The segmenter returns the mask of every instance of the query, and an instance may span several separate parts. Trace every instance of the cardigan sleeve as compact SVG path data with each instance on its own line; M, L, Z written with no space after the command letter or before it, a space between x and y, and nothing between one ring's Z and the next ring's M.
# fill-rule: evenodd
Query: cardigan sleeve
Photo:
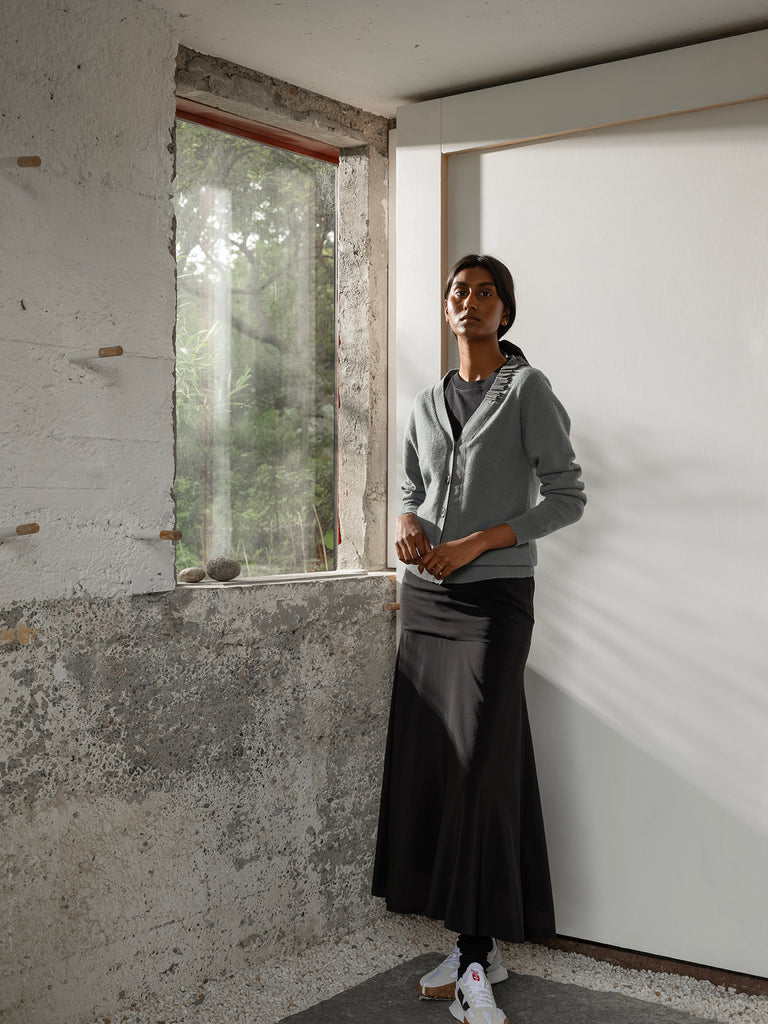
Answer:
M402 493L401 514L410 513L417 513L425 499L426 490L419 462L418 444L416 428L416 408L415 403L409 417L404 440L403 457L404 480L401 486Z
M508 521L520 544L535 540L581 519L586 501L580 467L576 462L569 435L570 421L567 412L554 394L546 377L539 371L533 371L527 377L521 388L521 428L523 444L527 458L538 481L541 500L523 513Z

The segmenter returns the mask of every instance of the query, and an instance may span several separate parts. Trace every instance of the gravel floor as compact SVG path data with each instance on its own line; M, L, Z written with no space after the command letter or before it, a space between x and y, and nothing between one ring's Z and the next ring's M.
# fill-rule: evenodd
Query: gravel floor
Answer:
M249 973L208 982L172 1006L154 1000L127 1012L121 1011L98 1018L95 1024L202 1024L272 1024L417 955L431 951L448 951L452 938L440 924L420 918L388 916L372 926L335 942L327 942L295 955L263 961ZM558 982L581 985L594 990L617 992L689 1012L697 1017L729 1024L768 1024L768 997L744 995L712 984L674 975L629 970L605 964L580 955L565 953L539 946L501 944L504 961L509 970Z

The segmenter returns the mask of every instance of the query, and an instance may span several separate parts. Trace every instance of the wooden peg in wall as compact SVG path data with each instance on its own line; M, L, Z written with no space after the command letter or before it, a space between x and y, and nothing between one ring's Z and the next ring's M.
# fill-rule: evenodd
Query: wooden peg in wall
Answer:
M96 350L70 351L66 353L67 358L73 362L85 362L104 358L121 356L123 353L123 347L118 345L118 346L103 347Z
M0 158L0 166L16 166L24 168L30 168L39 167L42 163L40 156L22 156L18 157L4 157Z
M40 528L38 523L28 523L12 527L0 528L0 543L4 540L14 538L18 536L24 536L38 533Z
M127 535L131 539L151 541L158 540L164 540L177 541L182 538L182 532L175 530L160 530L159 532L153 533L143 531Z

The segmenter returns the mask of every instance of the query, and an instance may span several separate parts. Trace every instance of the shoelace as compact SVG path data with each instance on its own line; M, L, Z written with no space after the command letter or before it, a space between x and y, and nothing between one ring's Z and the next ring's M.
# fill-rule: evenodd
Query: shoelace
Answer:
M440 966L441 967L445 967L453 969L458 969L460 958L460 952L458 946L456 944L449 954Z
M484 971L476 969L475 965L470 965L462 979L461 986L465 988L476 1008L481 1009L495 1009L496 1007L490 983L488 981Z

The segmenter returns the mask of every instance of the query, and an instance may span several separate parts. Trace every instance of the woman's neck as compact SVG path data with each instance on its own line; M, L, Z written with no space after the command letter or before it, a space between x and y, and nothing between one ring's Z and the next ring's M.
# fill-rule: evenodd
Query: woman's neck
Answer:
M459 372L461 377L466 381L477 381L485 378L500 368L506 360L495 339L487 343L480 343L474 342L469 344L459 339L460 368Z

